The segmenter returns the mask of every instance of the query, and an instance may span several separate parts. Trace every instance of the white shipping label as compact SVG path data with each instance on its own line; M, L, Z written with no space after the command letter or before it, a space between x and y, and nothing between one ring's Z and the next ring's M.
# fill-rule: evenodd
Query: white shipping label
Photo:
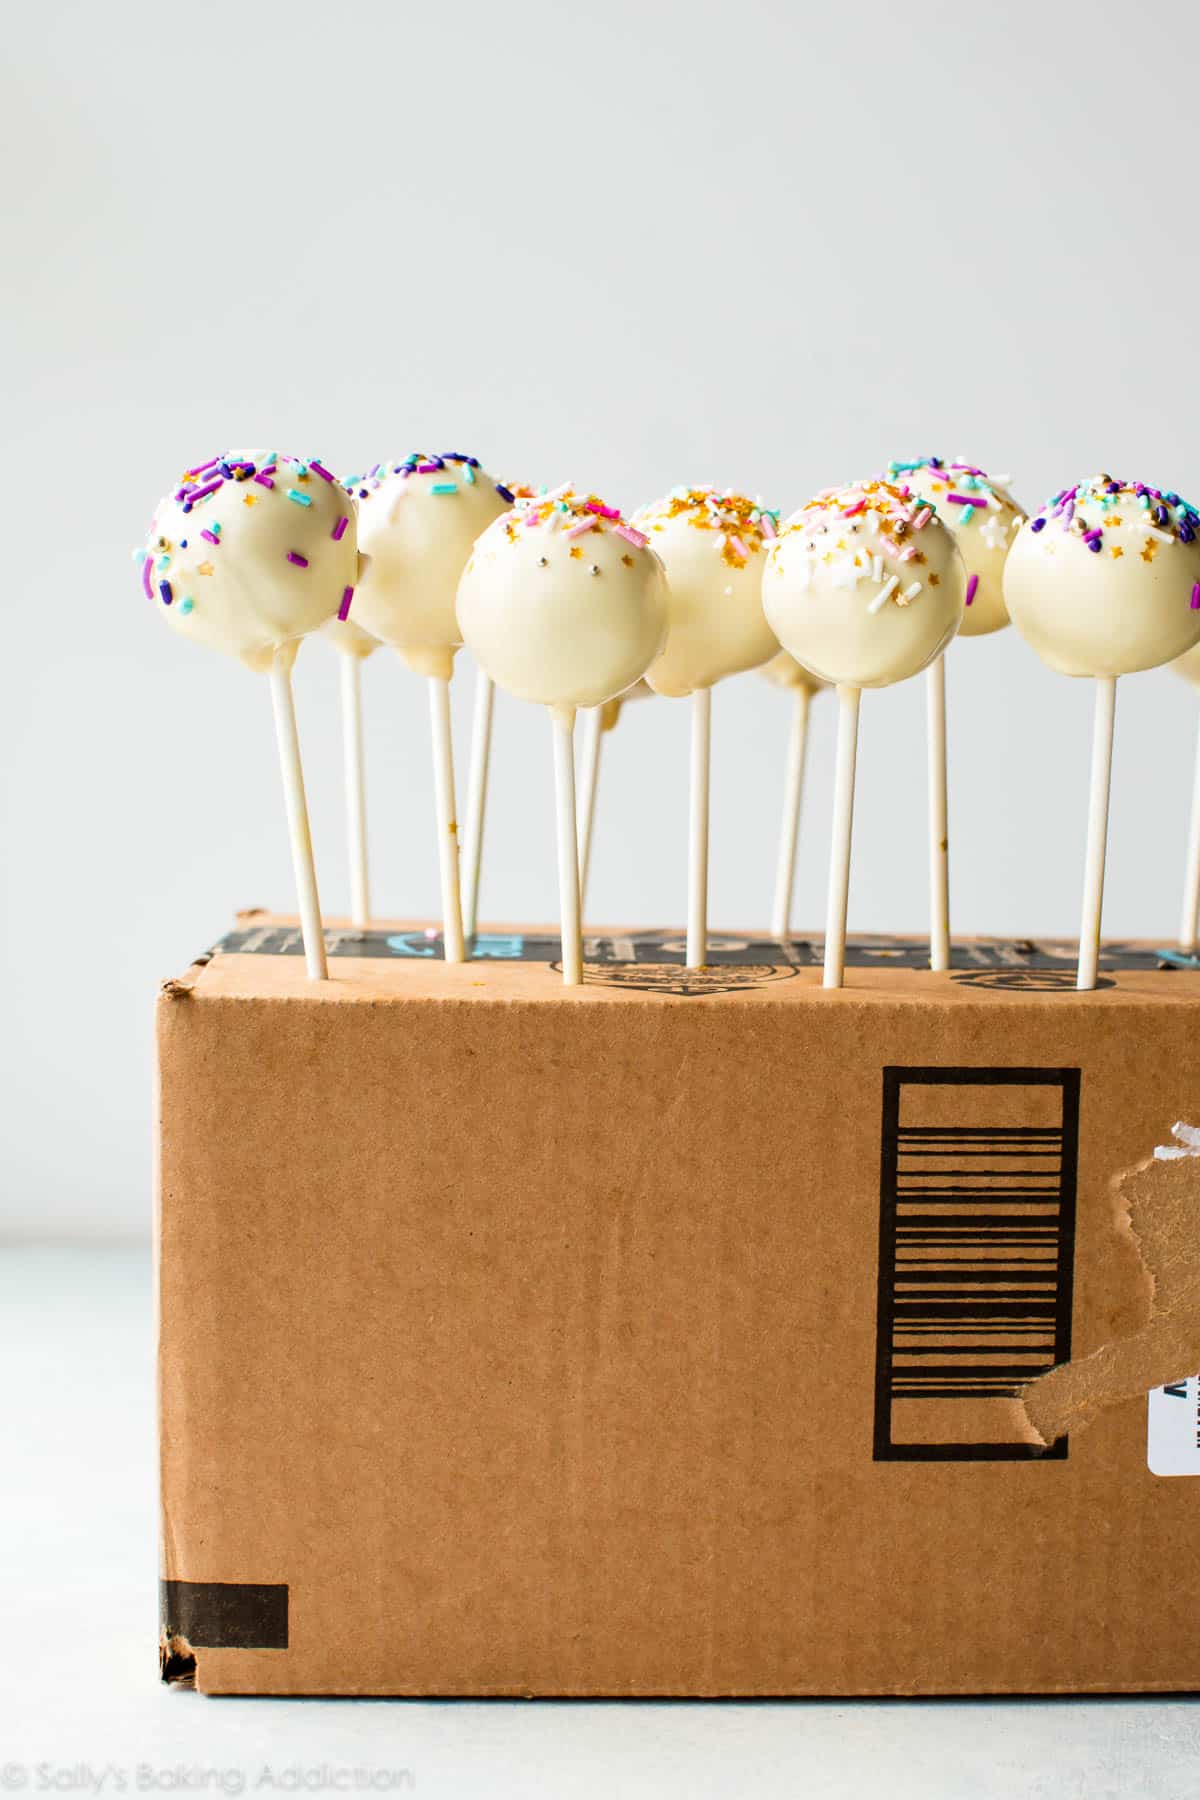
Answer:
M1148 1397L1148 1432L1147 1453L1149 1470L1157 1476L1200 1475L1200 1376L1191 1376L1151 1390Z

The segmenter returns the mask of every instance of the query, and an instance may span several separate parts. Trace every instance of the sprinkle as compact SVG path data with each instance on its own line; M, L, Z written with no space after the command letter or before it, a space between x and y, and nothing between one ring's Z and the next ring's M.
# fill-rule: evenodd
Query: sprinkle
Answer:
M891 576L880 592L868 603L868 612L872 614L878 613L899 585L899 577Z
M293 488L288 488L286 492L289 499L298 504L308 507L312 504L311 497L305 495Z
M198 478L217 466L221 458L215 457L205 463L189 470L186 473L187 478L192 479Z
M970 606L974 599L977 590L979 578L977 574L972 573L968 580L965 601L965 605Z
M871 573L873 581L878 582L882 580L883 564L881 555L875 554L872 560L872 569Z
M850 518L860 513L865 510L866 503L865 499L861 499L845 510L842 515L845 518Z
M219 545L220 539L212 530L204 529L201 533L202 538L215 545Z
M152 598L151 576L152 568L152 558L146 552L142 565L142 581L144 592L147 598Z
M168 580L164 580L159 583L159 592L164 604L168 606L172 604L173 598L173 592L171 584Z
M348 516L342 515L338 520L331 533L331 536L334 541L340 541L346 530L348 525Z
M964 509L960 516L959 523L964 526L970 524L976 510L973 504L968 503L964 507Z
M1045 528L1046 520L1042 517L1038 517L1031 521L1031 530L1035 533L1039 532Z
M476 479L473 467L469 461L463 461L462 472L463 478L467 485L475 485Z
M917 511L912 520L912 527L915 532L924 529L934 515L932 509L927 505L922 505Z
M649 541L647 536L627 523L623 522L614 526L614 533L638 548L644 548Z
M348 618L350 607L354 592L353 586L346 586L344 591L337 615L338 619L343 622Z
M598 501L588 500L585 504L585 510L604 518L614 521L620 521L620 510L609 507Z
M774 539L777 535L774 519L769 512L764 512L761 517L761 527L764 536L770 539Z
M430 485L430 492L433 494L452 494L457 492L457 484L454 482L437 482Z
M568 529L565 534L569 542L584 535L597 527L597 520L593 517L584 520Z
M1200 610L1200 580L1193 585L1190 602L1190 606L1192 610Z
M1152 526L1144 525L1143 528L1148 536L1153 537L1161 542L1171 542L1172 538L1170 533L1159 530Z
M261 472L257 472L253 478L255 482L269 489L273 489L275 484L273 480L267 475Z
M904 604L908 604L920 593L922 585L920 581L914 581L908 588L904 590L900 597L900 602Z
M217 479L189 494L182 507L185 513L189 512L198 501L217 491L224 484L221 480Z
M446 466L441 458L432 459L415 464L415 472L422 473L432 473L437 472Z
M514 503L514 495L508 488L501 484L496 483L496 493L510 506Z
M727 542L733 550L747 560L750 553L744 541L737 534L730 533L727 537Z
M335 478L320 462L315 459L310 459L309 467L328 483L333 483Z
M309 565L308 559L299 553L289 550L286 554L286 560L291 564L306 569Z
M180 612L184 614L189 614L194 608L194 600L190 597L184 597L180 603Z

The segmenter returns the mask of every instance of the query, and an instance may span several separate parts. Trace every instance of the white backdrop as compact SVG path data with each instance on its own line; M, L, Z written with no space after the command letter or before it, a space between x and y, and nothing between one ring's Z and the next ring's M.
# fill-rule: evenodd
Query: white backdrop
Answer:
M1200 486L1193 364L1197 261L1190 191L1197 146L1191 7L1163 3L1146 24L1119 3L974 10L943 0L916 8L645 0L259 5L41 4L7 12L0 171L7 192L6 653L3 663L3 1235L141 1236L149 1220L152 1002L157 978L178 971L246 903L289 905L290 880L265 682L183 644L153 619L129 557L156 498L183 466L226 444L272 440L345 469L416 447L467 448L510 477L587 484L630 508L680 480L737 484L791 510L819 486L871 471L889 456L963 452L1012 477L1026 504L1101 466L1193 495ZM950 659L954 924L961 930L1073 933L1078 905L1090 708L1087 687L1050 676L1011 633L955 646ZM1165 936L1175 928L1196 701L1179 680L1159 672L1124 683L1119 708L1107 929ZM683 920L687 704L657 701L630 710L608 747L589 908L594 922ZM919 682L865 700L851 928L921 929L925 919L923 694ZM768 911L787 703L753 675L722 688L715 699L712 924L761 925ZM381 653L367 668L372 831L379 907L425 914L437 907L424 698L418 681ZM483 916L549 918L555 909L548 729L540 713L500 701ZM298 687L324 904L345 908L334 655L313 644L299 658ZM817 706L796 920L822 921L832 707ZM471 681L465 656L455 706L464 769Z

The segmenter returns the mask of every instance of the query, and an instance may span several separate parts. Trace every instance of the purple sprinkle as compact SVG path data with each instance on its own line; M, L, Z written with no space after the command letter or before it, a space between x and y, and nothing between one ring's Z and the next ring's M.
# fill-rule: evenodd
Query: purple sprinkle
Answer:
M501 484L496 483L496 493L510 506L514 504L515 496L508 488Z
M416 472L423 473L427 473L436 472L444 467L444 461L439 458L434 460L421 463L416 466Z
M353 586L347 586L344 590L342 600L337 615L338 619L343 622L347 620L354 591Z
M334 541L340 541L346 530L348 523L348 516L342 515L338 520L333 529L331 535Z
M1090 537L1084 539L1088 549L1094 553L1100 553L1102 548L1102 544L1098 536L1094 538Z
M220 539L211 531L205 528L201 534L204 539L215 545L219 545Z
M202 487L190 492L189 499L192 505L198 501L217 491L224 484L221 480L217 479Z
M293 551L286 552L286 559L289 563L299 567L306 568L309 566L308 559L302 555Z
M159 592L164 604L168 606L172 604L173 598L173 593L170 581L164 580L159 583Z
M949 503L975 507L986 505L986 498L978 494L971 495L951 492L946 497Z
M271 478L260 472L255 474L253 478L256 483L260 484L269 489L273 489L275 484Z
M142 581L145 594L147 598L152 598L151 574L152 564L152 558L148 550L142 562Z
M327 482L332 483L335 478L319 461L312 459L309 464L309 467L314 470Z
M1192 610L1200 610L1200 580L1194 584L1192 591L1190 605Z
M1046 521L1044 518L1035 518L1031 523L1031 528L1034 533L1039 532L1045 527Z
M195 478L205 474L212 469L216 467L221 459L216 456L204 464L191 469L187 471L188 475Z
M972 573L969 578L967 585L965 603L967 607L972 604L978 585L978 574Z

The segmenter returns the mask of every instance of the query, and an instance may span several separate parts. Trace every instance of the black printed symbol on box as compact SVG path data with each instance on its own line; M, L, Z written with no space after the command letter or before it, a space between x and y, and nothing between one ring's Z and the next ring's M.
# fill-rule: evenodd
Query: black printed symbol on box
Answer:
M1070 1358L1080 1075L1076 1068L884 1068L874 1454L876 1460L972 1461L1067 1457L1065 1438L1045 1451L1023 1439L1012 1402L1025 1382Z

